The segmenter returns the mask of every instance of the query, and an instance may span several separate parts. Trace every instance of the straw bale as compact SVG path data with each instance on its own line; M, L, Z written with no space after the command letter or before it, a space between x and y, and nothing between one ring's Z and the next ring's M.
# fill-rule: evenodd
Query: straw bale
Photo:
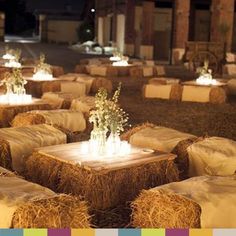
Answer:
M17 114L22 113L33 110L50 110L51 108L52 107L48 104L44 103L33 103L35 104L31 104L21 105L0 107L0 127L9 127L11 123L11 122Z
M142 191L138 198L131 203L132 211L132 226L140 228L200 228L200 221L201 209L199 205L193 201L182 196L177 194L174 194L162 189L158 190L152 190Z
M167 80L164 78L153 78L148 81L149 84L162 85L166 85L167 84Z
M147 123L149 122L139 125L135 126L124 133L122 134L120 138L121 138L121 140L129 141L130 137L137 132L148 127L153 128L151 127L155 127L155 125L151 123Z
M36 201L28 202L22 205L18 208L14 214L12 222L12 227L15 228L90 228L90 218L88 214L88 209L85 202L81 200L77 197L61 194L51 198L41 199Z
M105 66L107 67L107 71L106 75L108 76L112 76L117 77L118 75L118 68L117 67L108 65L109 66Z
M66 73L64 73L64 68L60 66L53 66L55 65L51 66L53 77L58 77Z
M204 139L203 137L198 137L200 138L192 138L184 140L179 142L175 148L173 149L172 153L176 154L177 156L176 160L175 160L177 165L180 172L180 179L184 179L188 178L189 160L187 149L190 146L195 143L200 141Z
M79 65L81 64L77 65L76 66L74 70L75 73L79 73L80 75L80 73L84 74L88 74L88 73L86 65Z
M170 95L170 100L174 100L181 101L182 97L183 87L181 85L177 84L172 84Z
M11 126L14 127L20 127L30 125L45 124L46 120L45 119L41 114L33 113L19 113L18 116L17 114L11 123Z
M8 141L1 139L0 140L0 166L1 166L7 169L12 169L12 159L10 149L10 145Z
M113 88L112 83L109 79L104 78L100 77L99 77L95 79L94 78L91 88L92 93L97 93L99 89L99 88L103 87L104 88L109 92L107 93L111 93Z
M218 87L212 87L210 93L210 97L209 99L211 103L220 104L225 103L227 99L226 90L222 88Z
M106 209L133 200L137 195L141 189L147 189L151 187L178 180L178 173L177 169L172 161L162 161L155 163L150 163L143 166L136 166L131 168L118 170L105 173L100 173L76 167L69 164L64 164L62 168L59 189L60 192L71 193L77 195L81 194L89 202L93 208L100 209ZM97 189L93 189L95 185Z
M134 66L136 67L131 67L129 70L129 75L132 77L141 77L142 79L143 75L143 71L142 67L138 66Z

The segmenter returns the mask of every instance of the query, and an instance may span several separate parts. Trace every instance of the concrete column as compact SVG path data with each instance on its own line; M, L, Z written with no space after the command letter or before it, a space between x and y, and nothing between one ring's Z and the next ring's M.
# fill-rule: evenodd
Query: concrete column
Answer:
M97 26L98 30L97 28L97 38L99 45L103 46L104 42L102 41L104 41L103 36L103 27L104 29L103 22L103 17L98 17L98 21Z
M154 49L153 43L154 35L154 17L155 1L144 1L143 4L143 10L142 29L142 43L140 49L140 57L146 59L153 59Z
M118 14L117 17L117 27L116 40L116 44L119 52L124 53L124 49L125 33L125 15L123 14Z
M135 44L135 6L135 0L127 0L126 5L126 16L125 33L125 54L129 56L134 56Z
M5 13L1 12L0 13L0 41L4 41L5 31Z
M48 40L48 27L47 16L45 15L39 15L39 30L41 41L42 42L47 42Z
M228 1L222 0L212 0L211 10L212 14L211 21L211 41L214 42L222 42L226 43L227 49L227 51L231 51L232 45L233 30L234 20L234 12L235 0L226 0Z
M190 0L175 0L174 12L173 37L173 41L172 48L173 46L172 53L172 63L175 64L180 64L184 53L185 51L185 44L188 40L189 30L189 25L190 5Z

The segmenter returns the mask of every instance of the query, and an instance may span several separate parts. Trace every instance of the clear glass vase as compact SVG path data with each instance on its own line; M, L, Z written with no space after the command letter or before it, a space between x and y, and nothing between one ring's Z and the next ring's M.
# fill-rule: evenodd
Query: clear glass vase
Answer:
M91 132L90 139L90 150L91 150L93 155L103 155L105 154L106 144L106 136L107 132L103 130L94 130Z

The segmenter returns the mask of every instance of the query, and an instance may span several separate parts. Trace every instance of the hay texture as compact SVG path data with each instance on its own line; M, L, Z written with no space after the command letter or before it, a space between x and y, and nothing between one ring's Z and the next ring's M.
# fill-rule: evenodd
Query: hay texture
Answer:
M133 200L138 194L140 190L145 189L178 180L178 171L173 160L162 160L137 166L108 171L99 170L95 170L84 168L79 165L75 165L57 160L41 152L35 152L27 161L27 176L34 181L44 186L46 186L59 192L68 193L75 195L82 195L86 201L88 201L91 207L98 209L105 209L114 207L120 204L124 204L128 201Z
M76 66L74 70L75 73L84 74L88 74L87 66L85 65L79 65L81 64L77 65Z
M56 194L50 190L36 184L31 183L18 177L11 172L0 168L0 182L4 184L0 186L1 197L0 200L1 206L5 206L1 212L2 219L0 221L1 227L6 228L79 228L90 228L90 217L88 214L87 204L78 197L62 194ZM5 186L4 182L8 182L9 186ZM16 188L19 190L15 195Z
M9 127L12 121L17 114L22 113L33 110L50 110L51 108L52 107L48 104L44 102L40 101L36 102L34 99L33 102L34 103L22 105L0 105L0 126L1 128L5 127Z
M94 78L91 88L91 92L93 93L97 93L100 87L101 88L105 88L108 92L109 93L111 93L113 88L112 83L109 79L104 78L100 77L99 77L95 79Z
M210 99L209 97L210 103L217 104L222 104L226 102L227 100L227 94L225 89L218 87L213 87L210 92Z
M51 66L53 77L57 78L58 77L65 74L64 72L64 68L62 66L58 66L52 65L54 66Z
M1 166L7 169L12 169L12 161L10 149L10 145L8 141L3 139L0 139L0 166Z
M30 125L45 124L46 122L45 118L40 114L36 113L19 113L19 114L15 116L15 117L11 123L11 126L14 127L20 127Z
M131 204L132 208L132 226L139 228L200 228L200 219L201 209L199 205L193 201L184 197L180 195L174 194L162 189L159 190L151 191L142 191L138 198Z

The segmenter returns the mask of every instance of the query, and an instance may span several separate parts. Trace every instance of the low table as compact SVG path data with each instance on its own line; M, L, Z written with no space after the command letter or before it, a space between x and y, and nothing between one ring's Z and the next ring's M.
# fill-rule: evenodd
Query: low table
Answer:
M32 99L32 101L31 103L21 104L8 104L0 103L0 128L7 127L11 126L10 125L10 123L18 113L21 113L33 110L48 110L52 109L50 105L47 103L39 99Z
M212 87L222 87L227 86L227 83L223 82L217 80L217 83L214 85L206 85L197 83L195 80L191 80L191 81L182 82L183 85L196 86Z
M165 184L179 179L178 172L174 163L176 157L174 154L159 152L132 147L131 154L123 156L108 156L104 159L94 158L83 153L84 142L78 142L69 144L40 148L29 158L26 164L26 172L28 177L35 182L60 192L71 193L77 195L82 195L90 204L93 208L100 209L107 209L125 203L134 199L142 189L148 189L155 186Z

